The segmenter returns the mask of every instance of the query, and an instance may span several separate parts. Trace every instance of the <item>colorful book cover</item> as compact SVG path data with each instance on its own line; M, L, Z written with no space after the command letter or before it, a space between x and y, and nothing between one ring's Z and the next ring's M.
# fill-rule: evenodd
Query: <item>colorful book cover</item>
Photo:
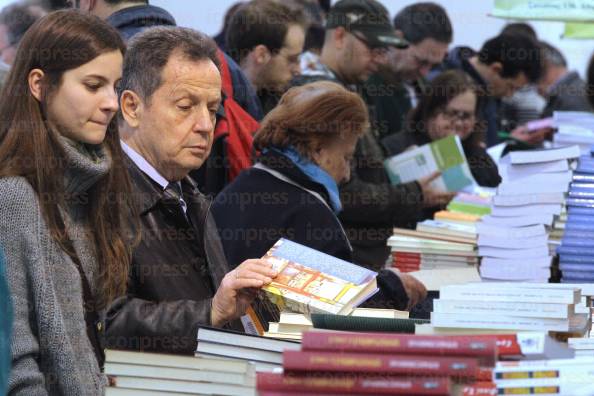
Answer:
M308 315L314 313L349 314L354 308L372 295L377 291L376 280L377 274L374 272L285 239L281 239L262 257L272 263L274 268L279 274L271 283L263 288L270 300L282 310L298 312Z
M410 150L384 160L384 164L391 182L395 185L412 181L428 176L436 171L441 171L441 176L431 183L434 187L446 191L459 191L476 185L469 167L458 136L450 136Z

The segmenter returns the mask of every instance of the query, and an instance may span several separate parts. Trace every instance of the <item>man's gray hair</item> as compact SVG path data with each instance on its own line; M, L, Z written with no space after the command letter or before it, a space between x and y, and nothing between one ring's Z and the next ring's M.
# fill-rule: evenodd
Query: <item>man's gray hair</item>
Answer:
M119 86L119 93L129 90L138 94L146 103L150 103L151 96L158 89L162 82L161 77L163 69L173 54L179 55L191 61L210 60L219 68L219 61L217 55L217 46L211 38L204 34L188 28L176 27L154 27L135 35L129 43L124 60L122 79Z

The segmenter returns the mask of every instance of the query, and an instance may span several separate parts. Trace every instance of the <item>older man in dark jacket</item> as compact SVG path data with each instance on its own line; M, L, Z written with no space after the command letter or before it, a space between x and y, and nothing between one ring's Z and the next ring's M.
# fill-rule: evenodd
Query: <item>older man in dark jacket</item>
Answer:
M255 297L254 290L269 282L276 275L269 264L261 260L247 260L230 272L212 218L208 216L209 203L188 175L191 170L200 167L209 154L217 112L221 99L221 78L217 67L216 46L210 38L187 28L155 28L139 34L127 51L121 87L121 119L122 147L127 155L126 165L132 178L140 219L140 244L134 249L128 295L117 300L107 314L107 342L109 347L191 354L195 351L197 330L200 325L242 327L238 321Z

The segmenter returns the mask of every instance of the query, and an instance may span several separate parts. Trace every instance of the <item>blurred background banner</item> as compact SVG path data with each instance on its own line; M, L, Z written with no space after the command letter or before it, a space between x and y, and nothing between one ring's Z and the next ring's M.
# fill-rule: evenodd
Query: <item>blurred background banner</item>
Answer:
M569 22L574 22L578 21L585 22L589 21L594 23L594 1L590 0L495 0L493 10L490 15L498 18L528 20L543 20Z
M594 39L594 23L584 23L573 22L565 24L565 29L563 34L563 38L572 39Z

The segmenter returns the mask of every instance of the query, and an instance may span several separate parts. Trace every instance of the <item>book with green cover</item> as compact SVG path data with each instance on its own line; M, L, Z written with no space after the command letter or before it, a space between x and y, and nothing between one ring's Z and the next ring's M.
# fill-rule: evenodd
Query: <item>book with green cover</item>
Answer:
M432 182L433 187L446 191L455 192L470 188L476 185L468 164L458 136L450 136L410 150L384 160L384 165L392 184L402 184L423 178L437 171L441 171L441 176Z

